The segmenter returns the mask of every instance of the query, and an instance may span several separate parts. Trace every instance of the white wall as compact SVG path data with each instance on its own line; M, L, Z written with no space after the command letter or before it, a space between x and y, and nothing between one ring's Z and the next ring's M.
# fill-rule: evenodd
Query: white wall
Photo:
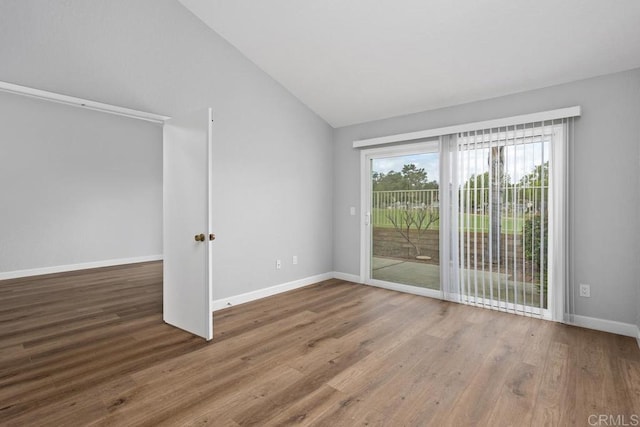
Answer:
M150 123L0 92L0 274L38 268L157 255L162 254L162 170L161 127Z
M639 275L640 197L637 189L640 171L638 160L640 141L640 69L489 100L341 128L334 132L334 170L334 270L349 274L359 274L359 216L349 216L349 206L359 206L359 152L351 147L353 140L407 132L579 105L583 106L583 114L575 123L575 149L573 156L575 168L572 172L574 201L575 277L576 282L591 284L591 298L581 298L576 295L576 310L578 315L633 324L637 321L637 288Z
M214 300L332 271L332 128L178 3L172 0L98 0L89 2L82 0L0 2L0 80L87 99L170 116L211 105L214 113L214 161L216 182L214 224L217 237L215 244ZM162 164L151 150L148 161L156 165ZM277 257L283 260L282 270L274 269ZM292 255L299 255L299 265L292 266ZM60 210L66 209L68 201L58 200ZM28 228L32 221L22 221L20 228ZM41 171L35 169L38 179L44 178ZM83 113L76 109L79 121Z

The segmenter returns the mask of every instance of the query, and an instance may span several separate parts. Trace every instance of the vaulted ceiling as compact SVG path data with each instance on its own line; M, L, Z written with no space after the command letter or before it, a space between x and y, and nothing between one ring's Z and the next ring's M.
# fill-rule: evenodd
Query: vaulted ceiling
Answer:
M504 95L634 68L640 67L640 1L634 0L331 0L179 0L192 12L334 127L341 126Z

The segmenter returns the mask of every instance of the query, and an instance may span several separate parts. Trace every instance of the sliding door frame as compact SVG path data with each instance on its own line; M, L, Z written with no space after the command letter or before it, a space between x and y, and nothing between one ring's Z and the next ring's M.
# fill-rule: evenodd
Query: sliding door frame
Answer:
M411 142L388 146L361 150L360 154L361 188L360 212L362 212L360 232L360 282L369 285L429 297L443 299L443 283L442 279L443 271L443 263L447 257L440 256L440 290L436 290L374 279L371 276L372 240L371 208L372 204L372 174L371 165L373 159L425 153L438 154L440 166L439 180L442 182L443 173L442 168L442 150L439 138L432 138L419 142ZM440 218L449 214L442 211L442 202L440 202ZM440 246L443 241L443 230L440 226ZM442 185L439 190L442 198ZM439 252L443 253L441 245Z
M451 144L457 144L456 134L451 134L416 142L406 141L380 147L364 149L360 151L361 189L360 211L362 215L360 230L360 282L368 285L435 298L465 303L458 288L459 280L459 271L454 253L458 251L456 233L458 233L457 212L458 201L452 190L452 175L457 173L457 162L451 158L456 155ZM371 277L372 239L371 209L372 205L372 159L399 156L422 153L439 153L439 208L440 212L439 227L440 253L440 290L436 290L378 280ZM547 309L540 309L539 317L555 321L565 321L565 290L567 286L568 260L563 258L567 252L569 219L567 202L569 173L567 167L568 150L567 129L561 124L550 124L547 129L547 135L551 137L550 172L548 187L548 201L550 220L547 254L548 258L548 288L550 292L547 296ZM510 312L518 311L498 302L497 310ZM476 302L470 304L492 308L493 303ZM523 305L521 312L526 316L527 310Z

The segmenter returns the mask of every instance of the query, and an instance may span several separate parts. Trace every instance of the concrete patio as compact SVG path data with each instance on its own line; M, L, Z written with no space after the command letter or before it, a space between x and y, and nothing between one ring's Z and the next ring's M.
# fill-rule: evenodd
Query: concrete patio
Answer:
M393 258L372 257L372 278L378 280L437 290L440 290L440 267L436 265L423 262ZM473 270L462 269L461 273L465 279L465 284L470 283L470 296L475 296L475 286L477 282L478 292L478 297L482 297L482 288L484 283L485 297L489 298L491 293L490 286L493 285L493 299L497 299L500 292L500 300L505 301L508 292L508 302L514 302L514 286L518 291L517 302L521 304L524 297L529 305L535 307L540 307L540 294L538 285L528 282L516 282L508 275L503 273L483 271L474 272Z

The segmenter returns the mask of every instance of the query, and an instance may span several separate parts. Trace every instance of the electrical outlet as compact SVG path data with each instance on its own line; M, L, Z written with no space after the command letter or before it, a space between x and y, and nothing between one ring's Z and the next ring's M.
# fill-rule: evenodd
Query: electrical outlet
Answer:
M292 263L293 265L297 265L298 263L298 259L297 255L294 255L292 258Z
M282 263L280 259L279 259L277 260L276 261L276 269L281 269L282 267Z
M590 297L590 285L586 284L580 284L579 291L581 297Z
M350 207L350 214L351 216L355 216L356 214L356 208L354 207Z

